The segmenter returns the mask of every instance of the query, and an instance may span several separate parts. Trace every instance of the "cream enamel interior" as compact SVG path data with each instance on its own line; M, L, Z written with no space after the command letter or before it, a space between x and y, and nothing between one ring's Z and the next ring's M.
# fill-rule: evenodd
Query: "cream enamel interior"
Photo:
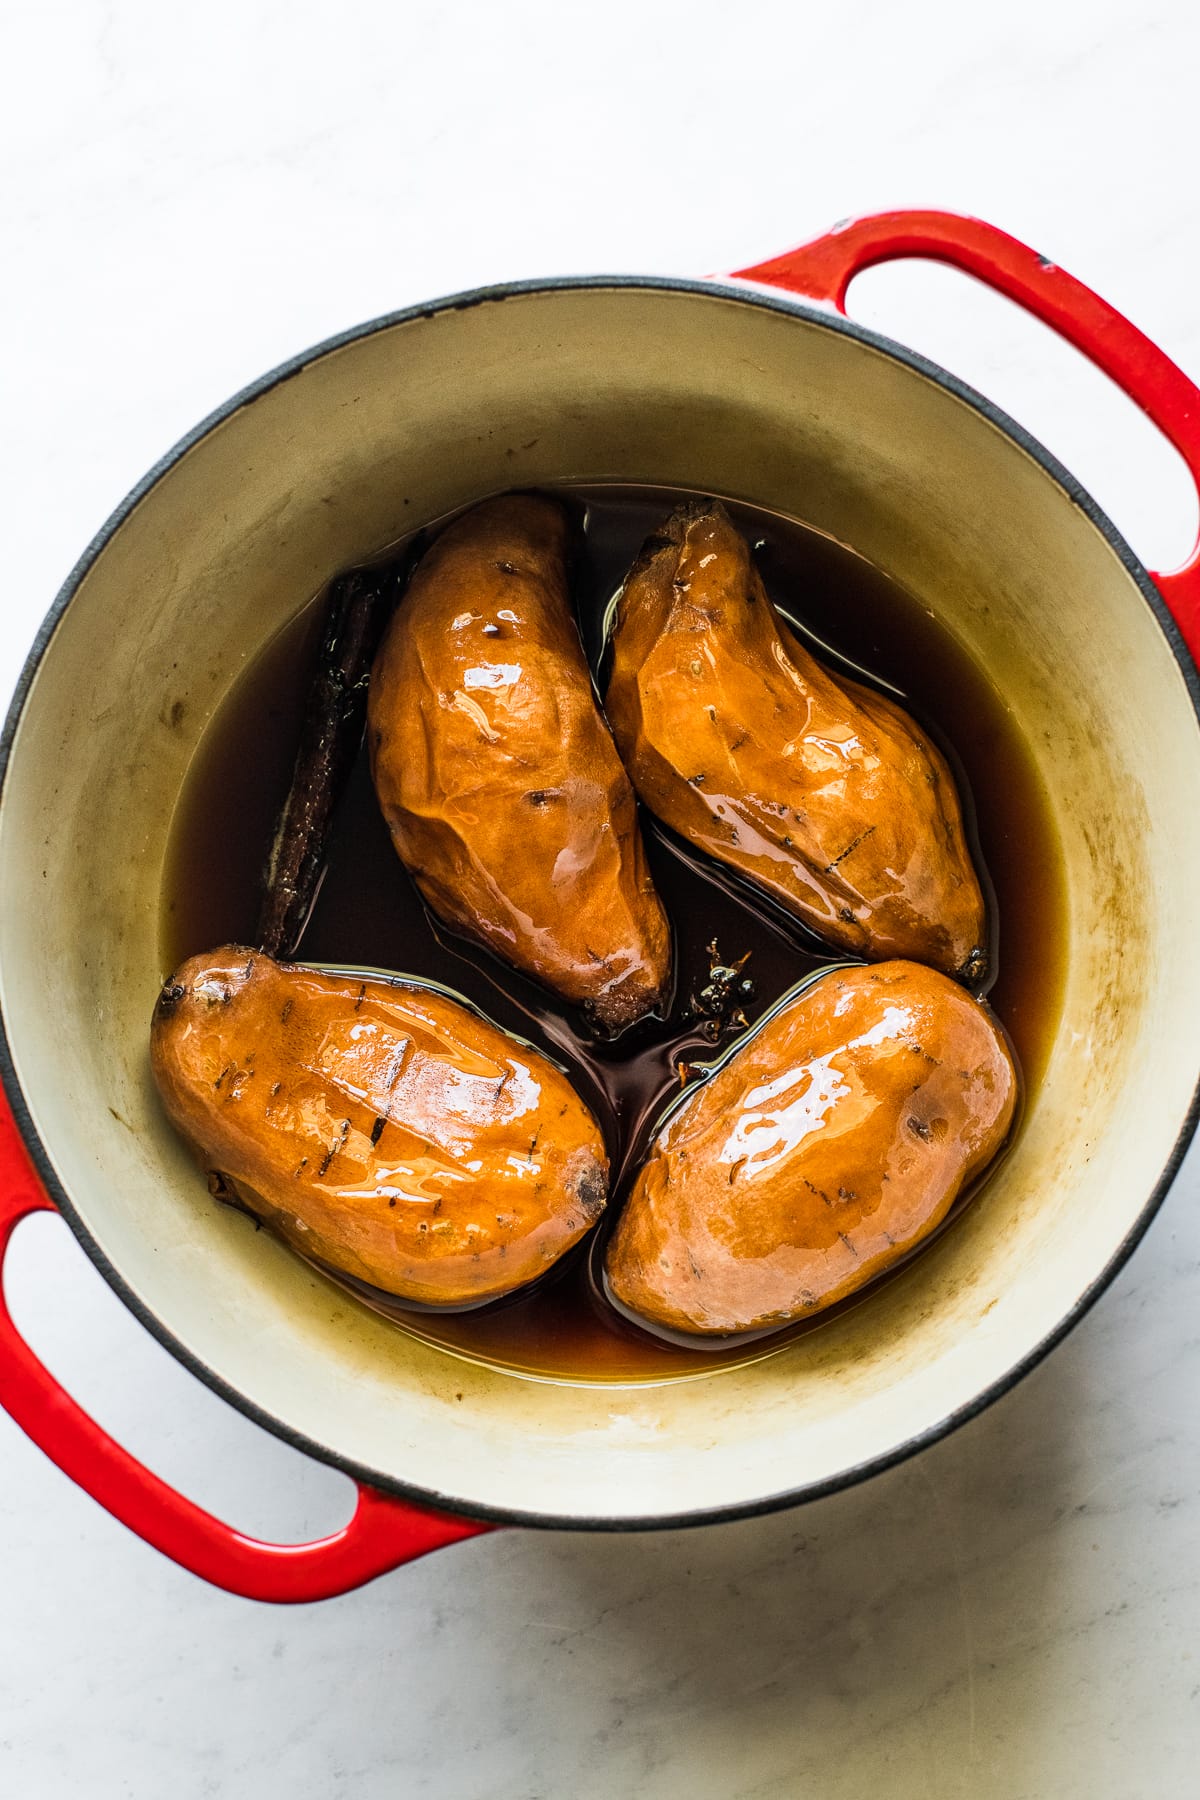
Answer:
M968 404L913 368L811 317L716 291L593 286L525 292L401 321L325 354L229 415L166 471L114 533L84 578L39 667L16 734L0 818L0 989L14 1065L41 1143L84 1228L129 1289L183 1349L281 1426L360 1468L461 1505L561 1518L651 1519L742 1506L817 1484L898 1449L1001 1380L1060 1325L1133 1228L1173 1151L1200 1071L1200 948L1188 901L1200 888L1194 795L1200 785L1200 733L1183 678L1154 616L1107 539L1040 464ZM1063 1016L1049 1071L1015 1149L977 1208L883 1292L765 1362L699 1380L641 1388L549 1385L472 1366L418 1343L363 1311L243 1220L211 1204L193 1166L160 1117L148 1079L145 1036L157 987L160 868L174 802L206 722L244 662L334 572L424 521L490 491L569 477L654 482L715 491L795 514L850 544L914 589L989 670L1034 751L1060 826L1069 886L1070 952Z

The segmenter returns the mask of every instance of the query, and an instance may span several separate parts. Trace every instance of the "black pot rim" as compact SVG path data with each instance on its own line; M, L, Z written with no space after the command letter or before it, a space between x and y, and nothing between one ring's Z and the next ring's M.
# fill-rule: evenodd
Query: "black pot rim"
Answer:
M1143 1208L1105 1266L1050 1333L1017 1363L973 1398L898 1446L821 1480L735 1504L639 1517L563 1515L481 1504L410 1484L342 1455L286 1424L223 1379L180 1341L136 1295L90 1234L61 1184L33 1123L16 1074L6 1019L0 1006L0 1076L13 1116L45 1190L106 1282L151 1335L204 1384L260 1427L317 1460L341 1471L360 1483L423 1507L484 1522L560 1530L626 1532L683 1528L766 1515L831 1495L897 1466L975 1417L1011 1390L1053 1350L1090 1310L1131 1256L1166 1197L1200 1121L1200 1075L1177 1141ZM380 316L335 335L277 366L215 409L158 461L115 509L72 568L43 621L16 684L0 739L0 807L3 799L14 738L38 668L72 599L99 556L136 507L188 451L231 416L328 354L398 325L525 295L597 289L651 290L728 300L794 317L851 339L915 371L971 408L1037 462L1104 538L1133 580L1167 640L1200 722L1200 677L1170 612L1145 568L1107 516L1055 456L997 405L926 357L822 304L757 285L667 277L599 275L525 280L475 289Z

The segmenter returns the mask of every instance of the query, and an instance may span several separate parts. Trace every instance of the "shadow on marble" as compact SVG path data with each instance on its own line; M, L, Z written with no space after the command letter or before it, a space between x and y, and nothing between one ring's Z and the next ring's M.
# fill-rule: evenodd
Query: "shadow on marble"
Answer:
M492 1572L511 1585L513 1609L528 1608L531 1581L546 1595L529 1619L529 1634L546 1633L553 1648L555 1705L571 1714L570 1733L587 1742L588 1686L601 1680L612 1695L576 1792L582 1797L628 1791L673 1797L687 1736L690 1793L754 1800L782 1794L860 1800L890 1767L889 1795L1035 1795L1047 1768L1047 1739L1058 1729L1054 1651L1062 1536L1049 1530L1068 1512L1073 1435L1087 1415L1080 1358L1062 1353L1012 1395L947 1441L856 1489L771 1518L685 1532L613 1538L514 1540ZM711 1786L697 1786L698 1769L708 1769Z
M72 1791L72 1737L61 1732L62 1697L110 1753L108 1772L90 1768L88 1797L118 1800L130 1766L147 1772L142 1792L167 1792L176 1769L205 1770L204 1793L288 1795L290 1800L796 1800L1092 1800L1149 1800L1190 1791L1200 1739L1180 1724L1195 1715L1200 1554L1192 1497L1200 1480L1194 1397L1200 1350L1193 1295L1200 1250L1195 1164L1130 1268L1068 1341L1011 1395L940 1445L856 1490L770 1518L684 1532L619 1536L503 1531L445 1550L329 1604L278 1610L235 1600L174 1570L76 1495L70 1532L61 1530L62 1477L23 1462L23 1490L46 1493L47 1527L21 1526L30 1576L0 1637L0 1764L7 1743L34 1795ZM273 1515L295 1470L255 1460L253 1442L200 1432L183 1422L193 1471L204 1444L248 1461ZM219 1721L200 1696L220 1694Z

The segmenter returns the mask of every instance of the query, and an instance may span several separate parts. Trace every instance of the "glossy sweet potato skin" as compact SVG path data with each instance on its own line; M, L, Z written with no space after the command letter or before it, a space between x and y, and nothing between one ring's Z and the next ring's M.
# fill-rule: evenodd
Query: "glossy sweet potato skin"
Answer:
M967 844L955 782L941 753L900 707L860 685L834 677L805 650L774 610L744 540L718 502L699 501L678 509L644 548L623 589L615 627L606 708L626 766L645 805L679 834L756 884L830 943L870 959L912 958L976 984L986 974L987 930L984 900Z
M817 1312L853 1292L901 1259L941 1222L958 1193L993 1160L1011 1128L1019 1082L1006 1040L989 1011L948 978L920 965L896 961L829 972L766 1021L666 1123L636 1181L606 1254L608 1281L617 1302L655 1325L693 1334L725 1334L783 1324Z
M368 739L376 791L395 846L435 914L589 1013L602 1028L614 1033L664 1005L670 981L670 930L650 874L637 820L635 795L599 709L566 590L567 523L560 504L528 493L483 502L449 526L423 556L376 659L369 692Z
M167 1114L213 1169L230 1178L240 1198L304 1255L403 1298L431 1305L467 1305L505 1294L540 1275L596 1222L606 1202L607 1160L600 1130L564 1075L541 1057L458 1003L428 990L280 965L261 953L228 947L187 961L165 984L155 1009L151 1037L152 1070Z

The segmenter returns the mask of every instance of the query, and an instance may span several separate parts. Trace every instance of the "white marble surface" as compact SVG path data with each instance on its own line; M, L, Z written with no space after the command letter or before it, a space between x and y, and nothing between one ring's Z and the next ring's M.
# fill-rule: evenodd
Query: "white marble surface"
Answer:
M106 513L159 452L236 386L327 332L402 303L497 277L596 269L704 273L772 253L849 212L914 202L975 211L1005 225L1101 289L1200 377L1194 102L1200 16L1185 0L979 6L863 0L849 7L614 0L588 11L538 0L477 6L217 0L191 9L131 0L47 0L3 15L3 572L0 679L7 686L60 579ZM1136 1259L1072 1338L1015 1393L947 1442L868 1486L782 1517L685 1534L615 1538L503 1533L437 1555L344 1600L292 1611L254 1607L207 1589L138 1544L73 1487L0 1415L0 1791L16 1800L157 1800L162 1794L301 1800L648 1797L653 1800L854 1799L1159 1800L1192 1792L1200 1741L1198 1328L1200 1163L1193 1157ZM260 1433L193 1383L123 1312L58 1223L45 1218L19 1234L8 1285L27 1331L81 1399L151 1465L245 1528L300 1538L345 1516L348 1485ZM1191 485L1146 425L1062 348L951 276L907 268L865 278L854 307L992 391L1072 465L1153 564L1179 558L1196 521Z

